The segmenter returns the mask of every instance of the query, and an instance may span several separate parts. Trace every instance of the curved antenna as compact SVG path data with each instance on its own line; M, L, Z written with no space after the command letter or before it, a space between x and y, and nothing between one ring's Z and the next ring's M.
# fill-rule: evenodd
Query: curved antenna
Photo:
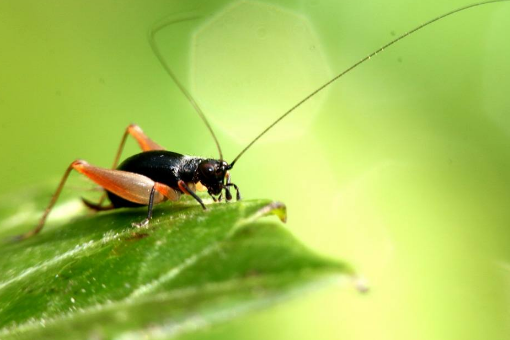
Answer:
M471 4L456 9L434 18L420 25L396 38L360 60L333 78L318 88L292 107L264 130L242 150L230 164L231 169L237 161L249 148L272 128L292 112L317 94L337 80L357 67L392 45L423 28L431 24L444 18L462 11L478 6L501 2L508 2L509 0L491 0L493 1L488 1Z
M218 140L208 120L198 104L187 90L178 79L164 59L155 41L155 37L158 32L164 28L173 24L200 18L200 16L195 14L181 14L177 15L169 16L155 23L149 31L148 40L153 52L162 66L188 100L204 123L212 136L216 145L219 155L220 160L223 160L223 154Z

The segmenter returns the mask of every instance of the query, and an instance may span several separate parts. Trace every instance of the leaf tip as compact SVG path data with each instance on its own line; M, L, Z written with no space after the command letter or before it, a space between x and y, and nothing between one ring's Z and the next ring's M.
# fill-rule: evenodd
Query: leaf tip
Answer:
M283 223L287 223L287 209L284 203L276 201L274 201L259 209L255 214L254 217L256 219L260 217L265 216L269 214L273 214L277 216Z

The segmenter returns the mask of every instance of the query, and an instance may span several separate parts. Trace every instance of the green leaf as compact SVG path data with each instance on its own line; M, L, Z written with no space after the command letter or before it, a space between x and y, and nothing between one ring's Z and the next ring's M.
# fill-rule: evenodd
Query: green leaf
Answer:
M76 198L62 197L47 226L39 235L22 242L2 244L0 254L0 339L137 338L143 336L167 338L217 322L226 320L272 304L306 289L353 276L353 270L347 264L322 258L302 246L274 217L261 218L270 215L286 218L285 205L267 200L254 200L232 203L210 204L205 212L193 201L186 199L176 203L158 205L149 227L141 229L131 228L131 223L144 219L146 209L123 209L87 216ZM0 238L26 230L37 221L49 192L33 192L4 198L0 211Z

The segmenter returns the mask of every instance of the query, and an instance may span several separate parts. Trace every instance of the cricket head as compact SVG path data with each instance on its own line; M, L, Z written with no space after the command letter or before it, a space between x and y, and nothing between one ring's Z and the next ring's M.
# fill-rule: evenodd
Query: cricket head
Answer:
M206 159L199 163L197 170L196 177L208 190L208 193L216 200L221 200L222 191L225 190L225 196L227 201L231 201L232 197L229 188L230 186L234 186L237 191L237 186L230 182L230 177L229 170L233 167L226 162L227 161L212 159ZM240 199L239 193L236 199ZM218 198L214 197L218 195Z

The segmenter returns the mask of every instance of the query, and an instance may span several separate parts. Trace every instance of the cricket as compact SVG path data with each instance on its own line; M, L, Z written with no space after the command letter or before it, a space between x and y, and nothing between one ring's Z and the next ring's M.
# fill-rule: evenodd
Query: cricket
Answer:
M292 106L261 132L239 152L231 162L225 161L218 139L201 108L188 91L179 81L161 55L154 41L154 35L165 26L174 23L170 22L154 27L150 32L149 39L153 51L161 64L187 99L207 128L216 145L219 158L205 158L168 151L148 137L138 125L130 124L125 130L111 168L96 167L84 160L75 160L69 165L37 225L31 230L16 237L17 241L27 239L41 232L71 173L75 171L83 175L101 187L104 191L103 195L97 203L82 199L84 204L92 210L101 211L122 208L148 206L146 217L138 223L133 223L133 227L146 227L152 218L154 205L167 201L178 201L182 195L191 195L204 210L208 209L196 191L206 191L214 202L229 201L233 199L232 191L235 190L236 200L241 200L239 186L232 182L231 171L240 158L264 135L303 104L345 75L372 58L403 39L436 22L458 13L477 7L510 1L510 0L493 0L468 5L440 15L418 26L399 36L358 61L338 74ZM143 151L120 162L123 149L128 137L133 137Z

